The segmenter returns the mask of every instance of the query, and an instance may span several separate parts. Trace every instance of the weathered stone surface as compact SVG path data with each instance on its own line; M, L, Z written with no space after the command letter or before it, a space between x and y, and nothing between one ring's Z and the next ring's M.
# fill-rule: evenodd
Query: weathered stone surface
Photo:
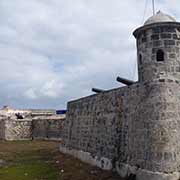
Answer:
M178 131L179 123L178 119L179 115L176 113L180 103L180 99L177 92L180 90L180 86L174 82L164 82L155 81L143 84L135 84L129 87L125 87L113 90L108 92L95 95L75 101L69 103L68 106L67 120L65 121L64 134L64 140L65 146L71 149L81 150L101 157L105 157L114 161L117 161L135 166L137 165L143 169L147 169L151 171L168 172L176 171L179 163L180 157L179 153L180 146L178 142L180 131Z
M180 173L179 172L175 172L171 174L160 173L156 172L152 172L144 170L139 170L136 175L136 180L179 180L180 177Z
M175 68L173 67L177 67L179 70L180 64L180 40L179 35L177 35L180 27L180 23L160 23L156 24L153 24L148 26L144 26L136 30L134 33L137 39L137 47L138 55L141 54L142 58L140 63L138 59L138 65L139 81L142 82L147 81L151 81L159 78L161 73L163 73L164 74L160 76L166 78L173 78L180 79L180 74L179 72L174 70ZM159 49L163 50L164 54L164 62L157 62L156 59L156 54ZM143 40L145 37L147 41L143 42Z
M6 116L1 116L0 119L0 139L3 140L30 140L34 139L53 140L61 140L62 136L62 130L63 126L64 118L58 115L48 116L50 115L46 116L40 116L33 118L17 119L17 117L15 116L8 117Z
M33 134L32 132L33 139L41 139L48 140L46 139L53 140L61 140L62 138L62 132L63 124L65 119L58 116L54 116L52 117L39 117L33 120L32 122Z
M69 149L60 145L60 151L63 153L71 155L77 158L86 163L89 163L90 164L98 167L105 170L111 170L112 168L112 160L108 159L109 158L94 156L88 152L80 151L82 150Z
M29 119L18 120L14 119L9 119L5 120L5 140L31 140L32 138L32 137L31 120Z

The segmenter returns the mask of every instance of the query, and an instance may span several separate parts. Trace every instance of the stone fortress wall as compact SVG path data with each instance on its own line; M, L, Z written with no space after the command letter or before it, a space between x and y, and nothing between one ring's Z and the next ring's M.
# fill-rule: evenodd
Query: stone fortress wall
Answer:
M63 143L60 147L60 151L66 153L70 154L86 162L100 167L104 169L114 169L123 177L135 175L137 180L180 180L180 174L180 104L180 35L180 23L174 22L170 17L159 12L151 20L151 24L147 23L142 27L136 30L134 34L137 40L138 67L139 75L139 81L130 86L123 87L104 92L77 100L68 103L67 115L63 130ZM155 22L161 20L163 22Z
M64 145L59 148L62 152L71 154L86 162L96 165L104 169L110 169L114 168L118 171L120 175L124 177L133 172L136 167L153 172L169 173L178 171L179 162L180 156L179 152L180 146L178 142L180 138L180 134L179 130L180 124L178 120L179 116L177 109L179 108L180 100L176 93L180 90L180 86L175 82L162 82L157 81L141 84L135 84L129 87L125 87L113 90L68 103L68 111L66 120L64 126L64 137L63 135ZM142 178L143 171L138 171L137 176Z
M62 131L65 118L63 115L62 117L55 115L57 116L45 117L40 116L42 117L33 118L32 125L32 129L33 129L32 133L32 137L33 139L48 140L62 140Z
M30 140L34 139L49 140L61 140L61 138L62 126L65 119L65 115L56 115L56 111L54 110L24 110L20 109L20 110L15 109L15 110L8 107L4 107L4 108L0 110L0 139L3 140ZM42 136L42 128L43 130L44 136ZM18 118L17 115L21 115Z

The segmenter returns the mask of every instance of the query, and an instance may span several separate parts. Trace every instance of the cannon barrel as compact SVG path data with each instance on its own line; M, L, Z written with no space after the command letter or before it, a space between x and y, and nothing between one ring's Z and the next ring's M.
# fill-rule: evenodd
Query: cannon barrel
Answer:
M119 77L117 77L116 81L117 79L117 81L126 85L129 86L135 83L134 81L123 78Z
M100 93L105 91L100 89L94 88L92 88L92 91L96 93Z

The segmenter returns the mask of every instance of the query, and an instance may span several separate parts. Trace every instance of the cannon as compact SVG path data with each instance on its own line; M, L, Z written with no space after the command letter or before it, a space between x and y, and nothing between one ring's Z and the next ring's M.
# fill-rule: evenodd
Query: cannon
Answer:
M24 119L23 115L19 113L16 113L15 115L17 119Z
M129 86L135 83L134 81L123 78L119 77L117 77L116 81L117 79L117 81L126 85Z
M92 88L92 91L96 93L101 93L105 91L100 89L94 88Z

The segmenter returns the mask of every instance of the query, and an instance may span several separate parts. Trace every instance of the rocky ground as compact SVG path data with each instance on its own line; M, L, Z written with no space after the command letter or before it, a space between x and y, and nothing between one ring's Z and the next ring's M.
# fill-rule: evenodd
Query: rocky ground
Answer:
M17 141L13 142L0 142L0 180L121 180L118 175L107 171L103 171L95 167L93 167L81 162L78 160L69 156L62 154L58 151L58 144L60 144L56 142L34 141Z

